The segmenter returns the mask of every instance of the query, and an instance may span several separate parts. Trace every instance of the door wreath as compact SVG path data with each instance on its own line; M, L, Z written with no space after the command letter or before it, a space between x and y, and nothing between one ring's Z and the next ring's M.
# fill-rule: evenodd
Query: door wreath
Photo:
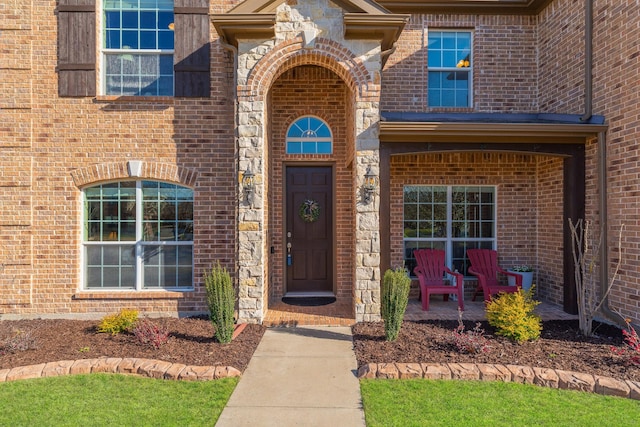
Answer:
M303 221L308 223L312 223L318 220L320 214L320 210L319 203L314 200L305 200L300 206L298 212L299 216Z

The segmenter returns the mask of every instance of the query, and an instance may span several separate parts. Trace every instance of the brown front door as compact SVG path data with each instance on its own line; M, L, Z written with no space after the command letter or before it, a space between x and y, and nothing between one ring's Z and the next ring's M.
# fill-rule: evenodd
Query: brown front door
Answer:
M287 274L287 292L333 292L333 203L332 166L305 167L289 166L286 170L286 199L285 262ZM307 214L307 220L302 218ZM304 211L301 216L300 209ZM313 218L315 212L317 219Z

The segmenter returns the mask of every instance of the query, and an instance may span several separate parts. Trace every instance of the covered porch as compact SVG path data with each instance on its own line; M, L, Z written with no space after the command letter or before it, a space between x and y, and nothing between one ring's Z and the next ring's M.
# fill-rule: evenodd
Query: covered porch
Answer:
M593 117L583 122L579 115L479 113L413 113L383 112L380 124L380 197L381 271L402 265L411 272L413 268L412 250L432 247L447 252L447 266L465 275L465 306L475 288L475 281L468 273L467 248L497 249L502 268L525 264L532 266L536 272L534 280L538 299L562 308L566 313L577 314L573 252L568 222L596 215L599 188L585 188L601 168L596 156L606 129L603 117Z

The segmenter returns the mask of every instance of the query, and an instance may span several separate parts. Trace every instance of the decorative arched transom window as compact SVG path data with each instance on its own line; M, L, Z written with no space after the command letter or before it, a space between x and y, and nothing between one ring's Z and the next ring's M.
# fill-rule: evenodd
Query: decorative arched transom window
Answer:
M84 189L83 245L84 249L84 289L111 289L136 290L193 288L193 189L169 183L146 181L126 181L102 184Z
M286 154L332 154L332 136L331 131L327 124L322 120L313 116L305 116L296 120L289 128L286 137Z

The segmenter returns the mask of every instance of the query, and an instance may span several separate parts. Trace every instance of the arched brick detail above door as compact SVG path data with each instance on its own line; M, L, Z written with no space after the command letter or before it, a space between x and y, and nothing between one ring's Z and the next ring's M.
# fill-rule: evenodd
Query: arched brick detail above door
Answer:
M378 71L373 77L359 58L358 58L349 50L336 41L323 38L317 40L313 49L304 49L301 36L278 44L258 62L249 77L246 86L239 91L239 98L250 98L254 100L264 99L273 82L281 75L289 69L303 65L316 65L324 67L334 72L340 76L353 93L361 100L378 101L380 94L380 77Z

